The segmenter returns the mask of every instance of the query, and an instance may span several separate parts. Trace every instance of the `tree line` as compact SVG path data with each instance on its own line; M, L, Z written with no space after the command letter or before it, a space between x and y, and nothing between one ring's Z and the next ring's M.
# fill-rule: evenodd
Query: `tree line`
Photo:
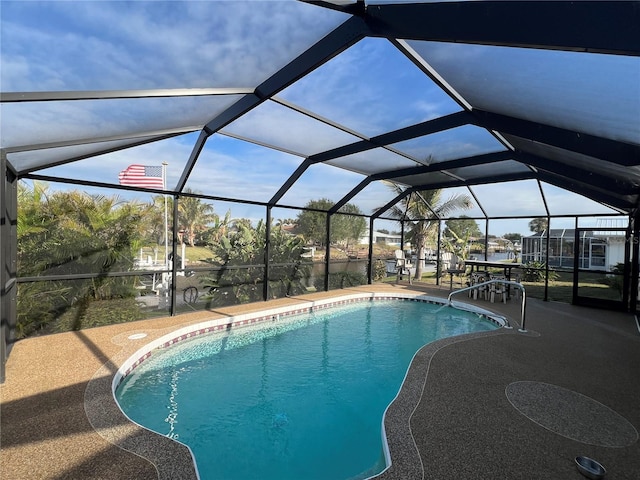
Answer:
M136 256L142 247L163 246L165 239L164 202L169 212L173 212L173 197L154 196L148 203L121 199L117 196L92 195L79 191L51 191L45 183L35 182L31 185L20 181L18 188L18 277L58 276L90 274L94 278L54 280L44 282L22 281L19 287L18 310L19 336L25 336L41 330L68 330L87 326L87 310L102 300L110 300L106 320L95 314L91 325L140 319L134 276L110 276L110 272L134 272ZM277 221L271 227L271 236L266 240L266 224L261 220L256 226L247 218L233 219L230 210L221 216L211 204L198 197L196 192L187 191L178 200L178 240L192 246L206 247L212 252L208 261L214 269L214 274L202 276L201 281L208 293L207 306L255 301L263 298L263 282L267 282L273 297L303 293L311 261L305 253L308 245L327 246L327 212L335 204L327 198L309 201L296 217ZM445 199L441 190L414 192L407 195L385 214L405 223L405 241L411 242L419 260L424 259L426 245L435 243L440 219L472 207L472 202L468 195L454 195ZM330 216L329 245L347 249L357 244L366 232L367 224L364 214L355 204L345 204L339 212ZM446 222L445 247L453 251L480 231L472 219L459 218ZM269 278L264 278L266 241L269 241ZM421 279L424 265L420 260L414 274ZM389 183L394 194L403 194L403 188ZM119 301L121 307L114 307L113 300ZM168 223L171 237L173 222Z
M141 317L136 301L135 276L109 276L114 272L134 271L136 257L141 248L164 245L164 201L169 211L173 212L173 199L155 195L149 203L121 199L117 196L92 195L79 191L51 191L46 183L36 182L30 185L21 181L18 186L17 257L18 276L23 279L41 276L72 276L65 279L44 281L22 281L19 286L18 305L18 334L20 338L41 331L51 332L78 329L84 326L135 320ZM263 268L267 226L262 221L254 227L249 219L232 219L230 210L221 216L216 213L213 206L192 195L180 197L178 203L178 240L192 246L199 245L211 249L210 263L226 275L205 276L202 281L211 294L208 303L214 306L230 295L234 304L262 299L262 290L256 283L262 276L255 273ZM306 244L321 238L315 228L325 213L302 210L295 222L309 226L294 237L283 231L284 224L273 226L270 238L270 262L277 266L270 269L269 287L275 296L303 293L303 277L308 275L308 262L302 255ZM360 237L365 227L364 217L335 215L333 220L331 241L349 243ZM109 307L104 313L105 318L93 311L93 318L88 319L88 311L104 300L109 300ZM309 208L328 206L327 200L320 200ZM232 275L231 266L250 265L248 269L236 269ZM347 206L347 211L362 214L355 207ZM83 275L91 274L92 278L73 278ZM168 233L172 235L172 221Z

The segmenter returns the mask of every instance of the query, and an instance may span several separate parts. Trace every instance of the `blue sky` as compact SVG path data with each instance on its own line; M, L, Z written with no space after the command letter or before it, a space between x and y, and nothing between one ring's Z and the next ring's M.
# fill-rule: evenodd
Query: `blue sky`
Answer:
M347 18L339 13L292 1L134 2L80 1L0 2L1 53L0 84L3 92L27 91L108 90L180 88L253 88ZM461 109L385 39L365 39L279 94L280 98L340 123L361 134L371 136L458 111ZM268 102L222 131L285 147L288 154L219 134L211 136L187 185L192 190L219 196L267 202L307 155L355 141L357 137L329 128L276 103ZM189 125L200 126L241 97L234 95L213 97L139 99L21 104L2 105L2 146L110 136ZM422 43L414 46L446 72L450 56L463 59L476 76L459 82L471 98L477 80L491 83L506 112L521 100L531 53L501 57L501 69L481 69L498 51L481 47ZM133 162L153 165L168 162L168 186L177 183L198 134L186 135L46 170L42 174L117 183L117 173ZM554 116L560 119L583 115L579 97L561 104L574 83L605 65L609 70L632 77L618 87L633 93L633 61L615 59L614 64L585 62L575 54L557 53L551 56L542 81L551 83L558 78L557 67L576 59L576 66L563 73L557 90L538 89L533 102L554 101L559 104ZM395 146L422 159L437 150L440 161L465 155L491 152L500 148L494 138L475 127L464 127ZM287 205L302 205L319 197L338 200L363 178L361 174L319 164L310 169L281 201ZM545 214L536 182L474 187L474 192L490 216ZM606 212L605 208L546 184L543 188L552 214ZM367 214L391 198L390 189L374 183L353 200ZM358 160L359 167L394 162L401 166L406 159L374 151ZM489 233L528 232L526 221L497 221ZM262 217L264 208L233 208L234 217ZM523 73L509 90L498 80L512 68ZM639 106L632 102L616 106L633 117ZM594 108L604 109L610 99L605 93L598 98ZM613 129L606 121L588 125L594 129ZM589 94L605 80L601 72ZM466 214L482 216L477 207ZM632 128L624 134L632 137L638 133ZM222 215L228 204L215 207ZM558 222L572 228L574 221Z

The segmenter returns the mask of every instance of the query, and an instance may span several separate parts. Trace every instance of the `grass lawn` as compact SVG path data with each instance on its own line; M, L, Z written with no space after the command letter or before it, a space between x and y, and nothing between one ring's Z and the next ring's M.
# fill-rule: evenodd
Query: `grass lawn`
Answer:
M187 245L185 251L187 261L187 265L193 263L200 263L209 258L213 258L213 252L209 248L196 246L192 247ZM181 246L178 246L178 255L181 251Z
M598 274L581 273L579 288L579 296L620 301L621 297L617 289L603 283L604 275ZM549 282L548 291L548 299L552 301L557 301L567 303L571 303L573 298L573 274L565 272L558 272L558 279ZM544 299L545 286L544 282L521 282L525 287L527 296L532 298ZM435 271L423 274L421 281L425 283L432 284L436 284ZM455 289L460 288L460 285L465 285L467 280L466 276L454 276L453 281ZM392 275L383 279L382 282L389 283L396 283L396 275ZM450 280L448 274L440 278L441 285L448 285Z
M580 273L579 293L581 296L605 299L621 300L618 290L603 283L604 275L600 274ZM549 282L548 293L549 300L571 303L573 294L573 274L569 272L556 272L558 278ZM211 258L213 254L209 248L196 246L194 247L186 246L187 265L201 263L207 258ZM523 282L528 297L544 299L544 282ZM425 272L420 281L429 284L436 284L435 272ZM464 276L454 276L454 286L466 285L467 278ZM389 275L380 281L387 283L396 283L396 275ZM384 251L377 251L380 257L392 255L392 251L389 249ZM448 284L450 280L448 274L440 278L441 285ZM332 259L340 256L332 251ZM180 245L177 251L181 251Z
M196 246L192 247L187 245L185 251L187 261L187 265L194 263L202 263L205 259L212 258L214 254L210 249L206 247ZM394 254L394 250L393 247L385 245L374 245L374 258L393 258ZM347 254L344 250L331 247L331 258L334 260L344 260L348 258ZM324 248L318 248L316 252L317 256L316 261L322 260L324 253ZM360 252L365 252L368 256L368 246L360 246L354 249ZM178 255L181 255L181 245L178 245Z
M607 285L593 281L582 281L579 285L579 295L583 297L587 297L620 301L621 297L618 290ZM548 300L557 301L571 303L573 298L573 281L561 280L549 281L548 292ZM529 297L543 299L544 297L544 283L522 282Z

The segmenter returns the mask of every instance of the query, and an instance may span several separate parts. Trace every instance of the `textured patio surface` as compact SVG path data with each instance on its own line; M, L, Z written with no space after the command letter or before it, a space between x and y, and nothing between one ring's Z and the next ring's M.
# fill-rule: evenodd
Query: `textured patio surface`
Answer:
M640 449L637 432L640 428L640 338L632 315L529 300L527 310L527 334L517 332L520 317L518 301L506 305L484 301L470 302L505 314L517 328L496 334L465 337L426 348L417 355L408 375L410 383L389 410L385 428L390 437L400 438L399 443L389 445L395 463L381 477L388 479L582 479L573 462L576 455L586 455L599 461L608 469L606 479L639 479ZM145 447L145 437L131 424L103 425L91 405L97 398L95 389L109 384L118 364L147 342L184 325L210 319L214 315L231 315L358 291L424 291L431 295L447 296L448 288L375 285L235 308L98 328L24 340L15 344L7 365L6 381L1 387L0 479L145 479L168 478L167 464L188 475L189 465L183 464L183 453L170 446L162 452L148 452L153 462L123 450L105 437L125 446ZM130 334L145 332L148 336L141 340L129 340Z

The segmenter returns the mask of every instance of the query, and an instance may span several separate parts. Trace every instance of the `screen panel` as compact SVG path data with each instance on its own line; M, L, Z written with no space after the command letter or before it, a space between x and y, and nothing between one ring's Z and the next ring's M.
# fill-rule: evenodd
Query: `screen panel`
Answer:
M344 52L283 91L281 97L325 117L330 118L360 133L370 137L459 111L460 107L428 77L421 72L412 62L385 39L365 38Z
M215 134L208 139L184 187L213 196L263 202L268 202L303 160L300 157L219 134Z
M410 41L411 46L459 93L476 108L590 134L637 144L640 137L640 124L636 121L640 116L640 57L479 45Z

